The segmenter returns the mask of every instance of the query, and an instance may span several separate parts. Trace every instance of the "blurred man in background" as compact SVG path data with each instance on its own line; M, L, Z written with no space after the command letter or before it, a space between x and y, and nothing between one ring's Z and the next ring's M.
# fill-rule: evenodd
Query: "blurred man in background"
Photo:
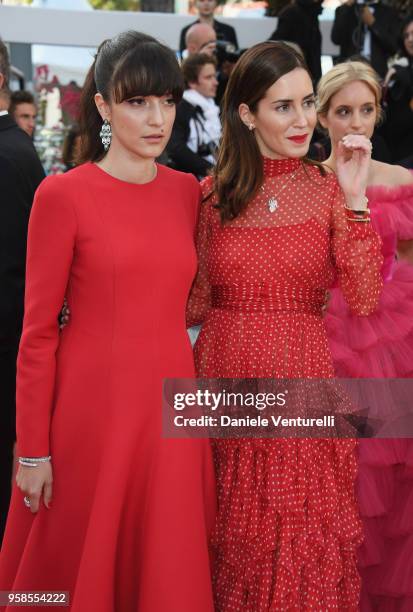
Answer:
M216 52L216 44L217 38L215 30L210 25L201 23L196 23L188 28L185 35L185 48L183 56L188 57L188 56L200 53L204 53L208 55L214 55Z
M33 138L36 121L37 109L33 95L28 91L15 91L11 93L10 100L9 112L19 127L24 131L32 138Z
M207 175L215 162L215 155L221 135L221 125L219 115L219 108L214 101L218 84L216 76L216 59L206 54L190 55L184 62L182 66L186 86L182 101L178 104L175 121L170 141L167 148L173 167L179 170L192 173L200 179Z
M270 37L270 40L292 42L299 46L302 53L313 78L314 83L317 83L321 76L321 61L322 39L319 23L319 16L322 11L322 0L296 0L281 10L278 16L277 28Z
M397 11L391 6L385 5L379 0L348 0L336 9L331 36L332 42L340 47L339 62L359 55L367 60L383 79L387 72L387 63L389 58L396 53L398 46L398 35L400 27L400 21Z
M214 19L214 12L217 6L216 0L196 0L196 7L198 11L199 17L194 23L200 23L208 25L213 28L216 33L216 39L219 41L224 41L233 45L234 49L238 49L238 43L236 33L233 27L218 21ZM180 36L180 40L179 49L181 53L186 48L185 38L187 30L194 24L191 24L182 29Z

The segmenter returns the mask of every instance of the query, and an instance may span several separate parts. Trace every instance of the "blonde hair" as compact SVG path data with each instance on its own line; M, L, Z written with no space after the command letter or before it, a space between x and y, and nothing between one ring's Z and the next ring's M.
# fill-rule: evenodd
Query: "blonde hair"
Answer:
M317 111L319 115L323 116L327 115L332 97L348 84L352 82L359 81L365 84L371 90L375 97L376 112L377 112L376 124L380 122L383 114L381 106L382 91L379 76L369 64L361 61L349 61L336 65L323 76L321 78L318 84L317 91Z

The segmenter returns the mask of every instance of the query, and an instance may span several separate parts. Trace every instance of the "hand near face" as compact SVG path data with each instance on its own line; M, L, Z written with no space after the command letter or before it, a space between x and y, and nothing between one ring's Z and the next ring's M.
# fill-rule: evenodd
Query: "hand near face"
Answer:
M363 199L367 185L370 165L372 146L370 140L361 135L349 134L340 141L337 146L337 175L339 183L345 195L347 204L350 208L359 209L360 203Z

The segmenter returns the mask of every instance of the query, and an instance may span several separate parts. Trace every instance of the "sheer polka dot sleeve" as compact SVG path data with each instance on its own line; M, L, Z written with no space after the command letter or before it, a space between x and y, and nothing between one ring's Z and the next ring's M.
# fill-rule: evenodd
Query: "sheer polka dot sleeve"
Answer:
M213 185L211 177L208 177L201 182L202 193L196 237L196 246L198 258L198 271L191 290L187 305L187 311L186 315L188 327L202 324L211 306L211 291L207 266L207 259L208 245L210 238L212 227L211 210L212 204L210 194L212 193Z
M383 261L381 250L381 241L370 222L349 221L346 215L344 195L337 184L332 209L332 254L338 277L343 293L352 311L358 315L369 315L376 309L382 287L381 269Z

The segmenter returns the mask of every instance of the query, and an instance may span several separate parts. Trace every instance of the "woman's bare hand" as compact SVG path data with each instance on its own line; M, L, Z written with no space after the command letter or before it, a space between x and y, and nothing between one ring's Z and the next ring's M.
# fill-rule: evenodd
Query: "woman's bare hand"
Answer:
M16 477L16 481L17 485L22 492L30 501L30 510L33 514L38 512L42 496L44 504L49 510L52 498L52 467L50 462L39 463L36 467L30 467L19 465Z
M362 135L348 134L338 143L337 152L337 175L339 183L345 195L348 206L353 208L353 201L357 209L361 199L364 197L368 181L370 166L372 146L370 140Z

